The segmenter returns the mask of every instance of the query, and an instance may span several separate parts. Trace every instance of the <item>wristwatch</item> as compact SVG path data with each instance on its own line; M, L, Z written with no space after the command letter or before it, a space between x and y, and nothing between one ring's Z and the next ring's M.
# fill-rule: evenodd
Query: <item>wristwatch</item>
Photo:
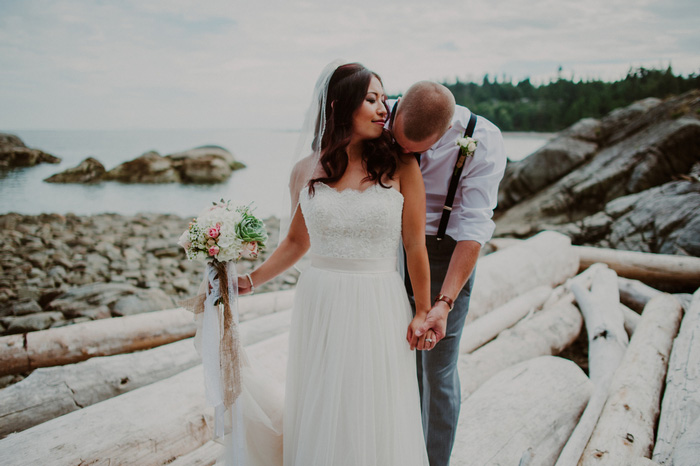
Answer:
M445 302L448 306L450 311L453 309L454 305L454 301L449 297L441 293L442 294L439 294L435 300L435 304L439 301L441 301Z

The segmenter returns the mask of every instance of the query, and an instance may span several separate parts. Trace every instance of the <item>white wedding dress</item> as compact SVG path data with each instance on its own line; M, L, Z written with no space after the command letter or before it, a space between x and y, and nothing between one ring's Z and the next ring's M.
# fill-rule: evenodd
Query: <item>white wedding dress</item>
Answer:
M300 204L311 240L311 266L303 272L298 283L291 323L283 420L283 466L428 466L421 419L415 357L405 338L412 316L402 279L397 271L397 253L400 243L403 196L396 190L374 185L363 191L349 189L339 192L317 181L313 197L305 187L300 196ZM254 403L259 394L254 380L245 380L249 372L244 370L244 401L247 420L262 412ZM256 442L269 452L269 439L254 438L267 430L258 419L257 424L244 422L249 448ZM260 462L260 466L272 466L269 458Z

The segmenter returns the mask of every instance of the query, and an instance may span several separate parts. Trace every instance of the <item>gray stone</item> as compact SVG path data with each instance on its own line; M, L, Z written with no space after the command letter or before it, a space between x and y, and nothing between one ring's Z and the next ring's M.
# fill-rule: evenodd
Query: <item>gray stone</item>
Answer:
M49 305L49 309L61 312L68 318L73 318L81 314L80 312L102 306L108 307L113 315L125 315L164 309L173 307L174 301L160 290L138 288L128 284L106 283L96 283L72 289L52 301Z
M229 178L233 170L243 168L246 166L240 162L236 161L232 154L224 148L217 146L202 146L190 150L168 155L167 157L173 161L179 172L182 180L189 183L221 183Z
M77 167L70 168L63 172L55 174L50 177L45 179L44 181L52 183L95 183L101 181L106 171L104 166L97 160L91 157L89 157L81 162Z
M173 166L172 160L162 156L154 151L150 151L133 160L124 163L110 170L105 174L104 179L118 181L125 183L171 183L180 181L180 176L177 170Z
M19 317L14 317L9 323L6 333L13 334L43 330L49 328L53 323L63 321L63 315L59 312L43 312L41 313L31 314Z
M22 300L15 303L12 307L12 313L16 316L20 316L42 312L41 306L34 300Z
M33 166L40 163L59 163L61 159L37 149L27 148L20 138L14 135L6 133L0 133L0 167L24 167Z
M597 144L568 137L558 137L551 141L534 153L521 161L509 163L501 185L501 189L498 202L500 206L506 208L528 197L554 182L590 158L597 151Z

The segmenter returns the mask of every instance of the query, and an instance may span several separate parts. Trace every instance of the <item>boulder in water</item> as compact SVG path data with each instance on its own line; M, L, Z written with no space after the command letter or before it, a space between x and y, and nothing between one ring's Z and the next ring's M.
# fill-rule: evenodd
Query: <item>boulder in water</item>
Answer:
M95 183L102 180L106 172L105 167L97 160L91 157L89 157L81 162L78 166L56 174L44 180L45 182L60 183Z
M14 135L6 133L0 133L0 167L7 167L11 168L18 167L26 167L33 166L40 163L59 163L61 159L37 149L32 149L27 147L20 138Z

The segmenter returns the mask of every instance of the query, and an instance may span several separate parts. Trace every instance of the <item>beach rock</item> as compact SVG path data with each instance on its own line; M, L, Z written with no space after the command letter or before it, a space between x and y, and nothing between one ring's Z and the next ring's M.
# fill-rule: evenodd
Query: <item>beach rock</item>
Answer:
M245 167L243 163L236 161L232 154L224 148L217 146L202 146L190 150L168 155L167 157L173 161L175 167L179 170L181 178L184 182L193 183L219 183L228 179L233 171Z
M59 296L48 304L48 310L61 312L67 318L72 318L83 315L84 311L94 309L101 306L106 306L114 316L118 316L165 309L175 307L174 301L160 290L156 289L143 289L127 284L101 283L95 283L80 287L74 288Z
M112 180L127 183L171 183L175 182L196 183L219 183L228 179L233 171L246 166L240 162L236 161L230 152L220 146L202 146L193 149L164 156L154 151L148 152L133 160L124 163L107 172L103 177L104 180Z
M22 309L18 314L32 314L65 311L65 320L51 323L51 327L70 324L75 322L150 310L176 307L176 301L195 295L201 281L204 265L203 261L189 261L177 243L178 238L191 219L171 215L144 214L133 216L106 214L88 216L43 214L35 216L7 214L0 217L0 334L7 333L10 321L19 316L14 309ZM292 270L277 278L260 286L260 292L292 288L299 272ZM271 250L261 253L257 261L239 263L240 271L250 271L270 255ZM266 219L272 244L276 244L277 219ZM139 299L125 299L117 305L117 301L130 295L130 291L121 293L109 286L123 287L136 293ZM80 292L84 288L94 287L94 293Z
M597 151L597 144L567 136L561 136L552 140L533 154L520 162L508 164L499 193L498 205L502 208L507 208L519 202L549 185L589 159Z
M14 316L20 316L32 314L37 313L42 311L41 306L34 300L30 299L26 299L16 302L12 307L12 312Z
M54 324L65 319L60 312L42 312L18 317L10 318L6 333L12 334L36 331L43 330L49 328Z
M125 183L169 183L181 181L178 171L174 168L171 160L154 151L150 151L133 160L124 163L110 170L105 174L104 179L117 181Z
M46 182L59 183L95 183L102 180L106 172L105 167L97 160L91 157L89 157L81 162L78 166L69 169L63 172L55 174L50 177L45 179Z
M528 237L544 229L552 229L569 235L574 243L659 253L700 255L697 240L700 236L698 189L700 183L700 91L693 91L666 100L646 99L623 109L619 109L602 118L599 125L589 121L564 131L562 135L592 138L597 134L598 149L582 156L581 163L571 162L571 158L561 157L568 171L545 186L541 186L551 172L546 169L547 164L557 164L553 157L547 159L547 152L541 150L520 162L513 162L508 169L510 176L505 179L499 194L499 207L496 213L496 236ZM529 176L530 169L536 167L545 174L539 177ZM537 186L531 179L541 181Z
M33 166L40 163L60 163L61 159L37 149L32 149L27 147L20 138L14 135L6 133L0 133L0 167L8 167L8 168Z

